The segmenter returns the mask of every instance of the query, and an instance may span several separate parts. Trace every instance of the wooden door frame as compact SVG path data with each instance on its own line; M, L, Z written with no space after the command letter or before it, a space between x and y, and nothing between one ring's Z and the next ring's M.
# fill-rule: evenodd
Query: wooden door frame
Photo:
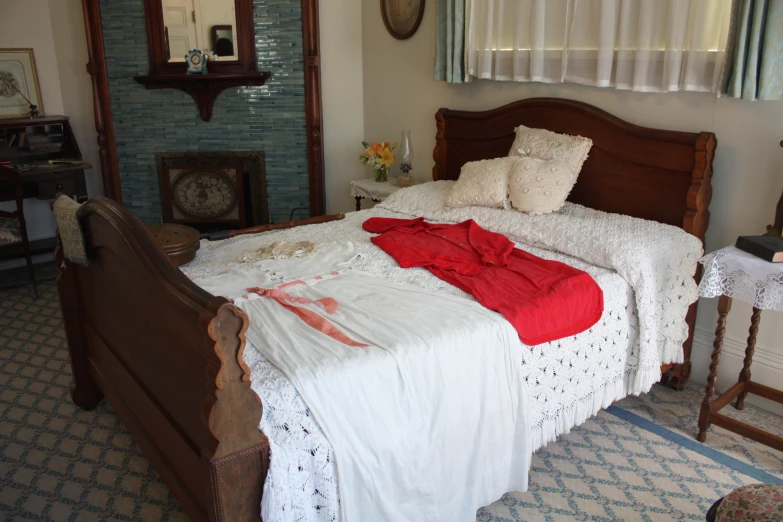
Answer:
M104 195L118 202L122 202L121 185L112 112L101 18L100 0L82 0L89 60L86 68L92 79L95 119ZM325 208L323 141L318 0L302 0L302 30L303 34L306 126L307 154L310 212L312 216L324 215Z

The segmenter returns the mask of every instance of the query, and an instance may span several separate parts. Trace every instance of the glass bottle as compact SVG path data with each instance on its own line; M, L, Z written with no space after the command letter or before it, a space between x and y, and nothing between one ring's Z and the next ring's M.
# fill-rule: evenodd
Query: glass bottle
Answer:
M406 187L414 185L415 181L410 172L413 168L413 164L414 154L410 134L411 136L411 131L407 130L402 132L400 143L399 155L400 159L400 167L401 173L397 180L397 184L402 187Z

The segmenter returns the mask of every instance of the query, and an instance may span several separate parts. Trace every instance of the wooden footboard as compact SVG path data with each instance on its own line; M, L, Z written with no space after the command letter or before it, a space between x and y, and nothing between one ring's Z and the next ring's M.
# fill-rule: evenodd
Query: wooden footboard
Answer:
M72 398L79 407L90 410L106 397L193 521L232 521L259 520L262 489L269 462L269 442L258 429L262 405L249 385L249 370L242 361L248 317L224 298L212 296L189 281L155 244L140 221L114 201L96 197L78 211L85 236L90 266L75 265L64 258L60 243L54 257L59 266L58 289L73 371Z

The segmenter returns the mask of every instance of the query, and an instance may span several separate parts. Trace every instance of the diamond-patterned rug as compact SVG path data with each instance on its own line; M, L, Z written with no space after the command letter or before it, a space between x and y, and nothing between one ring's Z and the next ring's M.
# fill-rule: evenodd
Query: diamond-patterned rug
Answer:
M33 302L28 287L0 291L0 520L43 520L66 521L116 520L131 521L188 520L179 505L105 400L94 412L84 412L72 405L68 396L70 372L54 282L40 284L41 299ZM620 401L620 408L650 420L664 428L659 434L605 411L534 455L529 492L509 494L478 512L476 520L491 522L595 520L702 520L712 502L741 485L759 481L746 473L750 468L783 478L783 454L716 427L710 431L707 446L746 464L746 468L724 464L676 442L671 432L693 439L702 386L692 386L680 393L658 386L649 394ZM725 411L783 435L783 419L748 405L744 412Z

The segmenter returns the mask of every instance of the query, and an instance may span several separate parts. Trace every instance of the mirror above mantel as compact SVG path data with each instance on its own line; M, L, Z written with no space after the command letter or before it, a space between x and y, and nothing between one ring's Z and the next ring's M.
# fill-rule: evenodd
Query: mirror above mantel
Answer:
M254 47L252 0L144 0L149 58L149 74L133 78L149 89L176 88L189 93L197 103L203 120L210 121L212 114L212 107L217 96L225 89L240 86L262 86L269 77L269 73L256 71ZM206 58L206 74L188 74L186 56L190 50L200 50Z

